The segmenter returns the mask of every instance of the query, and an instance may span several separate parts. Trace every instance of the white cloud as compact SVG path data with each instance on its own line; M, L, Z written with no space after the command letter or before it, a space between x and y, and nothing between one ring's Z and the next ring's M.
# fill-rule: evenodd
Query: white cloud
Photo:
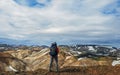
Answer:
M115 17L112 15L105 15L101 13L101 9L105 7L105 6L114 2L114 0L108 0L110 1L104 0L80 0L51 0L50 4L48 4L48 6L42 8L36 7L31 7L23 6L18 4L12 0L0 0L0 10L3 12L0 12L0 21L2 29L0 31L1 36L6 38L21 39L28 39L30 40L35 39L32 41L37 40L41 40L38 38L41 38L48 41L48 38L50 41L53 37L55 41L56 40L62 39L65 40L77 39L91 37L91 39L97 38L100 37L104 38L106 36L112 34L112 35L116 33L116 30L120 31L117 29L113 28L114 21L117 22ZM47 0L36 0L37 2L46 4ZM114 25L118 26L118 23ZM112 33L111 31L112 28ZM49 38L50 36L50 40Z
M24 38L24 35L17 35L17 34L8 34L9 38L14 38L14 39L16 38L17 39L18 40L19 38ZM18 38L18 39L17 39Z

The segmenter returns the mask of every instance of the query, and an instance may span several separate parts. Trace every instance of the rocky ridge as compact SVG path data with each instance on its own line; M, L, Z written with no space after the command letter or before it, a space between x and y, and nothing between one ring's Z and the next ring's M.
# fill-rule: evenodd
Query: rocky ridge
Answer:
M49 55L49 48L43 48L45 49L34 51L36 50L12 50L8 51L0 52L0 70L3 71L35 71L39 69L44 69L48 70L50 58ZM58 54L59 60L59 67L60 69L68 66L90 66L105 65L109 65L107 66L111 65L112 61L112 59L108 57L103 57L99 59L97 59L97 60L85 57L80 57L76 56L76 53L72 51L71 51L69 47L59 47L60 51L59 56ZM81 52L77 53L77 55L82 53L79 53ZM54 70L54 67L53 68Z

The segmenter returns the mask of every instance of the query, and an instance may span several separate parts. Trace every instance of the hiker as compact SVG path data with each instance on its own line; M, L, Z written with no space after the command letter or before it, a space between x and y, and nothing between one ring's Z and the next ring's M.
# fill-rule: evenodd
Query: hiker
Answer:
M58 56L59 50L57 46L57 43L55 41L53 44L52 42L50 49L50 54L49 52L50 56L50 60L49 69L50 73L52 70L51 69L53 61L54 59L56 63L56 72L58 72Z

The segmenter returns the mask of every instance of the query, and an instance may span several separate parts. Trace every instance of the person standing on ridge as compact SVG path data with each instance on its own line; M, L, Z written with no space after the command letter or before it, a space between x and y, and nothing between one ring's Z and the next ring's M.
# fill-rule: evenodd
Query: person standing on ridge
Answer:
M56 64L56 72L58 72L58 56L59 50L57 46L57 43L55 42L53 43L52 43L50 48L50 52L49 55L50 53L50 58L49 71L51 72L53 70L51 70L53 62L53 58L55 60Z

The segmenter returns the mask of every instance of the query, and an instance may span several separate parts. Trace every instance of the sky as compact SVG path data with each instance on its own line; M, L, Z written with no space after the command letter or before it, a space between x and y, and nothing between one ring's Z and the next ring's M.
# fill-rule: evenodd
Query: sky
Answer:
M0 40L6 39L10 39L18 41L22 41L22 44L41 44L39 45L46 44L50 44L50 43L55 41L59 44L102 44L107 45L118 46L120 47L119 42L120 44L120 0L0 0Z

